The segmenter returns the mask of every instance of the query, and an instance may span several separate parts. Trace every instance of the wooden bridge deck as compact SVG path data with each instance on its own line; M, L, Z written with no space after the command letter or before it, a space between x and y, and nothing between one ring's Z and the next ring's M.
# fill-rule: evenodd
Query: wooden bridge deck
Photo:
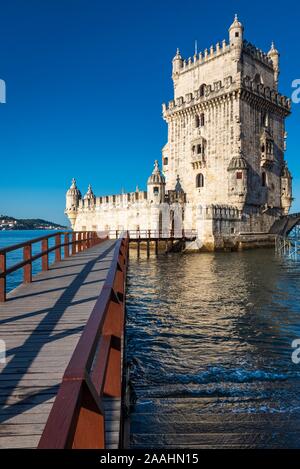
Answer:
M48 271L36 275L31 284L23 284L7 295L8 301L0 305L0 339L5 340L7 353L6 363L0 365L0 448L33 448L37 446L45 425L67 365L101 290L111 263L115 241L108 240L87 250L53 264ZM108 447L117 447L119 431L119 412L120 400L108 399L104 406L108 412L108 421L106 427Z

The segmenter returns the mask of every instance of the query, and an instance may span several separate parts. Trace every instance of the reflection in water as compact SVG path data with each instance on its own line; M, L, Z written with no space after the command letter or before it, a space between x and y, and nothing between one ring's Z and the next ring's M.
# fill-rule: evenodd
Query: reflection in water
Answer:
M137 433L146 433L154 421L153 433L184 433L184 424L178 426L178 418L172 418L172 414L183 416L198 414L205 416L248 415L279 414L284 418L300 411L299 383L300 366L291 362L291 342L300 336L300 287L299 264L275 258L272 250L258 250L238 253L172 254L137 260L133 250L130 258L127 299L127 359L131 367L131 382L136 398L131 414L132 426L132 444L148 446L156 444L144 438L140 442ZM300 445L300 438L292 445ZM162 431L159 426L163 420Z

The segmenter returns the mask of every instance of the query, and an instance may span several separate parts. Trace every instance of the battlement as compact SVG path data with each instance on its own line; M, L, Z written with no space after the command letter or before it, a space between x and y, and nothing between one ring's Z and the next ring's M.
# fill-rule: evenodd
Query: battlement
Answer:
M246 40L244 40L243 43L243 52L247 53L248 54L253 58L257 60L265 65L271 69L273 69L273 63L272 59L269 55Z
M270 102L275 104L281 107L290 112L291 108L291 99L281 94L274 89L270 89L269 87L265 87L262 83L258 83L254 80L247 76L243 78L242 85L243 88L252 92L253 93L266 99Z
M179 97L175 100L170 100L168 104L164 103L162 105L163 116L164 118L173 113L193 106L199 103L206 102L208 98L211 99L237 88L232 87L235 83L232 76L228 76L223 81L219 80L205 86L204 94L203 92L201 96L201 87L192 93L188 93L184 96ZM245 89L250 91L259 96L260 96L290 112L291 106L291 100L287 97L280 94L277 90L266 87L262 84L256 82L248 76L243 78L242 85Z
M225 39L221 43L217 42L215 46L211 45L209 49L207 47L203 52L195 53L193 57L189 57L188 59L182 59L182 68L173 74L173 78L181 74L185 73L214 59L230 51L230 45L226 43Z
M175 100L170 100L168 104L163 103L162 108L163 112L163 116L166 117L170 114L179 110L187 108L199 103L206 102L208 98L212 98L224 94L224 92L230 90L234 84L233 77L229 76L222 80L217 80L210 84L204 86L204 92L201 92L201 87L196 90L192 93L188 93L184 96L179 97Z
M90 200L83 199L79 200L78 208L81 209L95 207L97 208L114 206L117 207L118 205L122 206L139 202L143 202L147 200L147 191L134 191L136 192L131 192L119 194L104 196L98 196L94 198L94 202L91 204Z

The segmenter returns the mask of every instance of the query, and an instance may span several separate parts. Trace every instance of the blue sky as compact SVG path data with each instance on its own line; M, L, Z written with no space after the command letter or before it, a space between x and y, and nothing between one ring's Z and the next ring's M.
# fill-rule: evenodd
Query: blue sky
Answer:
M167 128L161 117L161 103L172 99L171 61L178 46L185 57L192 55L196 38L199 51L228 37L228 29L236 12L245 26L245 38L268 52L272 39L281 53L280 91L288 96L292 94L291 82L300 77L299 26L300 3L286 1L283 8L276 8L273 1L232 2L217 1L211 2L167 0L120 1L70 0L10 0L1 3L0 54L0 78L5 80L7 87L7 103L0 106L0 147L1 163L0 212L19 217L41 217L62 223L67 221L64 216L65 192L74 176L84 193L90 182L97 195L135 189L136 183L142 188L152 168L153 160L161 158L161 149L166 142ZM300 105L294 104L292 116L287 120L288 148L286 156L294 177L295 210L300 211L300 169L297 161Z

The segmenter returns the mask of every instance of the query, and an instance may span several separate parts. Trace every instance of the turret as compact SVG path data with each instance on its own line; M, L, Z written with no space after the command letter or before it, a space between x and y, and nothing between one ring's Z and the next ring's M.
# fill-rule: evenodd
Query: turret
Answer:
M271 47L271 48L268 53L268 55L271 59L273 64L274 74L274 79L276 90L278 86L278 80L280 71L279 66L279 57L280 55L278 51L275 47L274 42L272 42Z
M76 220L79 201L81 198L81 193L76 184L76 181L73 177L72 182L72 183L69 189L66 194L66 206L65 213L69 219L70 220L72 229L74 228L75 222Z
M244 29L242 23L239 22L238 17L236 14L233 22L229 29L229 43L234 52L234 60L237 61L240 59L242 50L243 42L243 35Z
M165 194L165 178L162 174L159 168L158 162L159 161L155 160L154 167L153 171L147 182L147 198L148 202L160 203L164 202Z
M86 207L90 207L94 205L96 199L94 193L93 193L91 185L89 183L88 189L84 197L84 206Z
M292 177L290 172L285 162L283 168L281 175L281 205L283 212L284 215L288 215L292 201L293 200L292 195Z
M172 61L172 74L173 76L180 72L183 66L183 60L180 54L180 52L178 48L177 49L176 54Z
M232 203L237 206L238 209L242 210L246 201L247 194L248 176L248 165L240 149L239 150L239 154L232 158L227 169L229 173L228 182L228 194Z

